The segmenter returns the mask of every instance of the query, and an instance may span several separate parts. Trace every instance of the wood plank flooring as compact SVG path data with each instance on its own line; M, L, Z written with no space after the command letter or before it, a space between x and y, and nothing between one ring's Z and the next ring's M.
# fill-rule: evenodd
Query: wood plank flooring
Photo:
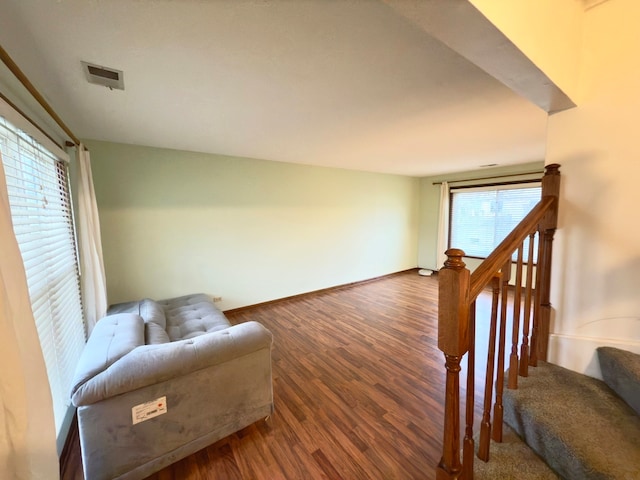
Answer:
M444 384L443 356L437 348L437 278L419 276L414 270L367 283L310 295L227 314L233 324L255 319L265 325L274 334L273 365L275 412L268 421L261 421L151 476L148 480L287 479L431 479L441 454ZM68 464L62 480L82 478L77 454Z

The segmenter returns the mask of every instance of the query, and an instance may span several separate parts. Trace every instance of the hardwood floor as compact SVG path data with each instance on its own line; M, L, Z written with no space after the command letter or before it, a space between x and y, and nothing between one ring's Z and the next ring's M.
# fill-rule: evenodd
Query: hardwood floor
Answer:
M437 278L420 276L412 271L364 284L323 292L227 314L232 324L257 319L274 334L273 377L275 412L269 420L259 422L151 476L148 480L281 479L420 479L434 478L434 469L441 455L444 384L443 356L437 348ZM78 455L72 456L62 480L82 478Z

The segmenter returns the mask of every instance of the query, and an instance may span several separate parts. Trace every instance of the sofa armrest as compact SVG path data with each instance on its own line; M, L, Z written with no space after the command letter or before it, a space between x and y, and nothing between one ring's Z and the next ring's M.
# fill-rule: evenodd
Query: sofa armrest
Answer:
M107 369L113 364L136 348L144 345L144 321L139 315L131 313L120 313L104 317L97 322L77 364L72 384L71 395L73 396L78 387Z
M270 350L272 342L272 334L258 322L246 322L215 332L184 340L156 345L146 345L137 347L104 370L76 388L72 396L72 401L75 406L89 405L120 394L155 384L205 368L224 363L264 349Z

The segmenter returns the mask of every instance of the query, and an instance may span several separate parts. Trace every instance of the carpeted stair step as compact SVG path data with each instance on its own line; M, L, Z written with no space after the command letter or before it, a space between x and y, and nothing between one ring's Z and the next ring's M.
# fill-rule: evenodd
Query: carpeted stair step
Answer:
M488 462L484 462L476 457L474 459L474 480L556 480L560 478L549 467L511 428L505 425L503 429L503 440L500 444L491 440L490 453L490 458ZM476 437L476 446L479 441Z
M504 420L561 477L572 480L603 479L627 480L640 479L640 417L602 381L541 361L538 367L529 369L529 377L519 377L518 390L504 390Z

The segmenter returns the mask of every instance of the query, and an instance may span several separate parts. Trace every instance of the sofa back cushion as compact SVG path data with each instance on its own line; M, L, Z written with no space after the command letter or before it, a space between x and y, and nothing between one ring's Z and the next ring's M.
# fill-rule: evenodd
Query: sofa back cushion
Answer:
M144 319L145 323L152 322L158 325L163 329L166 329L166 319L164 306L153 300L148 298L146 298L140 301L139 308L139 312L140 316Z
M169 337L166 331L167 324L166 320L165 307L152 299L146 298L139 302L138 310L145 323L145 344L152 345L166 343L170 341Z
M165 329L156 323L152 322L145 322L145 345L154 345L166 343L170 342L170 339Z

